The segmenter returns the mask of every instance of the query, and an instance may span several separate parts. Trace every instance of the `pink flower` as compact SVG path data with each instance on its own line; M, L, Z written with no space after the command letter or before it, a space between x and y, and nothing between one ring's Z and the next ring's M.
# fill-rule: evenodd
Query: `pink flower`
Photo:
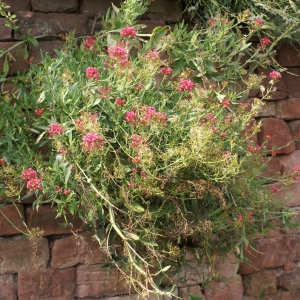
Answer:
M0 160L0 165L5 165L5 161L2 157Z
M103 86L99 88L99 92L101 96L105 99L107 99L109 95L111 92L111 87L109 86Z
M157 112L155 107L144 105L141 110L141 123L147 125L148 125L151 123L159 123L164 126L166 125L167 116L166 114L161 112Z
M229 107L231 103L230 102L229 100L225 100L225 98L222 102L223 105L227 107Z
M271 42L270 39L269 39L265 37L261 39L262 44L267 45Z
M69 153L69 151L68 150L64 148L60 148L59 151L59 153L63 156L70 154Z
M133 147L137 147L142 144L143 140L141 136L134 134L131 137L131 145L129 146Z
M163 67L160 69L163 74L166 75L170 75L172 73L172 69L168 67Z
M134 27L125 27L127 28L123 28L120 33L121 35L121 36L125 37L129 37L134 38L136 37L136 33Z
M134 156L136 157L133 157L131 161L133 162L131 163L137 164L141 162L141 158L138 156Z
M254 19L254 24L256 27L261 28L263 24L263 20L261 19L256 19L255 21Z
M99 134L95 132L91 132L83 136L81 145L83 151L89 153L93 151L101 149L104 145L104 138L98 135Z
M91 37L89 36L83 43L83 48L85 49L87 48L92 49L94 46L96 42L96 40L95 40Z
M117 108L120 106L124 106L126 102L127 101L120 99L122 98L117 97L115 100L116 109Z
M60 193L62 192L62 188L58 186L55 186L55 190Z
M35 114L39 116L42 115L44 109L42 108L35 110Z
M241 223L243 220L243 216L239 215L237 215L237 219L238 223Z
M206 114L206 119L209 120L210 120L215 123L216 121L217 123L217 119L215 115L211 113L207 113L209 114Z
M154 60L157 59L159 59L160 55L158 51L155 49L154 50L148 51L145 56L146 58Z
M97 69L93 67L88 67L86 70L86 75L88 78L92 78L97 79L99 78L99 74Z
M25 182L35 178L37 177L37 172L31 168L29 168L23 172L21 177L24 182L25 180Z
M125 48L118 45L114 46L110 46L107 51L109 55L112 60L127 60L129 56L129 54L127 50Z
M68 196L70 193L71 191L69 187L68 189L64 189L64 193L63 191L64 195Z
M275 80L277 80L281 78L281 74L280 73L276 71L272 71L269 75L269 78Z
M181 92L185 90L186 91L192 91L195 85L191 80L187 79L183 80L179 83L178 88L179 91Z
M32 56L28 58L27 61L29 64L33 62L34 61L34 57Z
M62 134L64 131L62 127L57 123L55 123L50 125L48 131L50 139L51 138L55 137L54 136Z
M26 187L31 190L37 191L35 190L40 190L42 189L41 180L40 178L32 178L28 180L27 183Z
M272 189L271 189L273 193L275 193L279 192L280 189L278 187L274 186L272 186Z
M138 116L136 112L134 111L128 111L125 115L125 120L132 125L136 125L138 120Z

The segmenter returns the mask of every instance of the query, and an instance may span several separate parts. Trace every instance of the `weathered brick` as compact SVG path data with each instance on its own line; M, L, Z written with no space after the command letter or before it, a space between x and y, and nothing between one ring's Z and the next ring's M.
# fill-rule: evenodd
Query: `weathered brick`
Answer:
M280 183L270 184L265 186L265 187L271 189L273 185L274 186L279 188L279 191L275 193L274 194L272 198L277 201L282 202L285 206L292 207L300 206L300 196L299 198L300 190L300 183L299 181L295 183L290 185L286 187Z
M54 234L58 234L71 233L69 226L61 226L61 224L66 222L64 217L57 217L57 213L56 213L54 208L50 205L41 205L38 210L33 210L32 207L27 207L25 210L26 219L27 225L29 229L38 228L43 231L43 236L51 235ZM76 216L72 216L71 214L67 214L66 217L67 221L72 224L71 231L82 231L86 228L80 218Z
M244 294L249 296L262 297L263 297L268 294L273 294L277 292L277 286L276 275L274 271L272 270L262 270L252 274L244 275L243 278Z
M56 240L52 248L51 257L51 267L58 268L66 268L75 265L79 263L86 264L93 264L102 263L105 258L105 254L100 250L98 242L92 239L91 235L88 231L74 236L74 235Z
M37 244L33 244L29 239L17 236L13 238L0 238L0 274L5 274L18 273L23 270L28 270L36 268L43 268L47 266L49 259L49 250L48 243L47 239L43 238L38 240Z
M2 18L0 20L0 41L4 41L11 40L12 38L12 29L6 26L5 27L6 20Z
M248 247L244 252L245 257L249 259L250 264L241 264L239 270L239 274L250 274L256 272L265 268L274 268L285 265L287 263L292 261L296 261L300 260L300 236L282 235L283 236L273 238L259 239L254 241L257 251L252 248Z
M266 118L261 120L262 124L261 129L257 136L258 136L258 141L259 145L265 144L267 150L270 151L275 150L279 154L285 154L293 152L296 148L294 140L289 128L286 123L282 120L273 118ZM272 138L268 139L265 137L269 136Z
M294 270L295 268L295 262L290 262L286 263L283 267L283 270L286 272L290 272Z
M196 296L204 300L205 300L204 295L202 293L200 285L196 285L196 286L185 287L183 288L179 288L179 296L183 297L179 299L185 300L187 300L191 299L191 296Z
M58 0L45 1L43 0L31 0L32 10L34 11L48 13L70 13L75 12L78 8L78 0L62 0L64 1Z
M167 22L173 22L175 23L181 21L183 17L181 5L176 1L170 0L161 0L159 1L155 1L150 4L147 11L146 12L142 17L142 19L159 20L161 20Z
M7 11L15 12L18 11L29 11L31 6L31 0L5 0L4 2L11 7L9 8L11 9L7 9Z
M87 35L87 17L82 15L76 14L68 14L52 13L46 14L35 12L23 12L21 11L16 13L18 19L17 23L22 34L26 33L28 29L31 29L30 36L46 35L56 35L69 32L75 30L77 36ZM14 39L20 39L17 34Z
M34 57L34 63L38 63L41 62L41 51L43 55L48 55L51 57L55 57L56 55L55 51L53 50L60 50L64 44L63 41L59 40L55 40L51 41L40 41L37 48L31 45L29 46L29 50L30 56Z
M110 1L100 0L84 0L81 4L78 12L89 17L90 18L94 18L96 15L99 19L100 18L104 15L105 15L109 7L112 11L112 7L111 3L113 3L116 7L120 7L121 0L114 0Z
M299 134L300 132L300 120L294 120L296 121L287 122L288 125L290 129L291 133L295 138L298 132ZM300 140L296 141L295 142L297 151L298 150L300 150Z
M239 268L239 262L236 256L232 253L228 253L226 256L222 257L218 257L214 260L213 265L214 270L215 274L217 274L221 276L229 279L234 277L236 274Z
M48 269L29 271L25 271L18 274L18 295L20 300L52 299L61 300L74 300L75 286L75 276L76 278L75 268L71 268L67 269L61 270L52 269Z
M299 80L300 72L300 68L289 68L288 67L287 72L282 73L282 79L280 79L280 81L283 80L287 83L286 84L288 92L288 97L293 98L299 98L300 96Z
M286 99L289 95L289 88L287 84L286 77L282 76L282 78L275 83L273 87L275 87L276 90L274 92L270 92L268 95L268 100L279 100ZM261 75L267 76L263 79L262 84L265 88L266 92L270 87L271 86L269 82L269 80L270 82L269 75L272 70L259 69L258 72ZM259 96L261 99L265 93L263 95L260 91Z
M240 275L236 275L235 277L227 281L223 282L222 281L218 282L213 282L211 283L206 287L204 292L205 300L237 300L241 300L243 296L243 287L242 278Z
M277 277L277 285L281 288L288 291L292 291L299 290L300 288L300 269L295 269L288 272L283 272L278 276Z
M275 294L269 295L265 295L267 296L263 299L266 300L299 300L300 298L300 291L298 290L291 292L289 292L281 290ZM260 300L262 298L258 299Z
M276 118L282 119L285 120L291 120L300 119L300 98L288 98L288 99L277 101L276 102Z
M7 204L5 205L0 207L0 236L19 234L23 231L27 231L23 222L25 222L24 215L24 208L22 204Z
M293 67L300 66L300 45L298 44L290 45L286 44L282 44L277 50L277 57L276 59L278 63L282 66L287 67Z
M11 275L0 275L0 299L5 300L17 300L17 283L14 275L10 274Z
M75 297L89 297L112 296L116 296L120 294L129 294L134 292L127 283L120 275L117 269L106 270L102 268L102 264L87 266L82 265L78 265L76 268L77 275L76 278L76 288Z
M24 57L25 51L24 53L25 48L24 44L22 44L13 49L9 51L13 57L15 59L12 59L8 58L9 64L9 75L14 75L19 71L28 71L29 69L29 65L27 61ZM16 45L16 42L0 42L0 49L5 50L7 50ZM2 71L3 69L4 57L0 58L0 70Z

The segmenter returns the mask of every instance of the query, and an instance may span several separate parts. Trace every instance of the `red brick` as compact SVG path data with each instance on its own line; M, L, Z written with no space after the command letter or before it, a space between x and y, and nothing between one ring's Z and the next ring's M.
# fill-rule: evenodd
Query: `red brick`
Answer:
M78 1L76 0L62 0L64 1L58 0L45 1L43 0L31 0L32 8L33 11L35 11L47 13L55 13L53 12L62 13L68 13L75 12L78 8Z
M100 18L105 15L109 7L112 11L112 7L111 3L113 3L116 7L120 7L121 0L114 0L110 1L100 0L83 0L82 4L80 5L79 12L80 13L89 17L89 18L93 18L97 15L99 19Z
M289 99L277 101L276 104L276 118L282 119L285 120L291 120L300 119L300 98L287 98Z
M236 275L236 277L229 280L225 282L219 281L221 282L213 282L211 283L206 287L204 292L205 300L241 300L243 296L243 287L242 278L240 275Z
M286 44L282 44L277 50L277 62L281 65L285 67L295 67L300 66L300 45L298 44L290 45Z
M12 38L12 29L6 26L5 27L6 19L2 18L0 20L0 41L4 41L11 40Z
M76 289L75 296L83 298L84 297L91 297L112 296L116 296L120 294L129 294L130 290L129 286L125 280L121 277L118 270L114 268L110 270L104 269L102 268L102 264L97 265L92 265L88 267L82 265L78 265L76 269L77 274L76 279ZM134 292L132 288L130 292Z
M31 0L6 0L2 2L4 2L11 7L10 8L10 9L7 10L13 12L20 11L29 11L31 6Z
M90 232L85 232L74 236L74 235L56 240L52 248L51 257L51 267L58 268L66 268L75 265L79 263L86 264L93 264L102 263L105 258L105 254L100 250L99 243L92 239Z
M24 215L24 208L22 204L7 204L5 205L0 207L0 211L3 213L0 213L0 236L19 234L23 231L23 232L26 231L25 225L22 223L25 222Z
M300 88L299 83L300 69L298 68L289 68L288 67L287 72L282 73L282 79L286 82L288 93L288 97L293 98L299 98L300 96Z
M250 247L244 250L244 256L250 260L250 264L240 264L239 274L250 274L266 268L274 268L285 265L287 263L292 261L296 261L300 260L300 236L284 235L278 237L262 239L255 240L254 243L257 249L257 251Z
M159 1L155 1L150 4L147 11L146 12L142 17L142 19L149 20L161 20L167 22L178 22L182 20L183 16L181 7L179 3L175 1L171 0L161 0Z
M295 138L298 132L299 134L300 132L300 120L294 120L296 121L287 122L288 125L290 129L291 133ZM300 150L300 139L297 140L299 141L295 141L297 151L298 150Z
M29 229L38 228L43 231L43 236L58 234L71 233L69 226L64 226L58 225L66 222L64 217L57 217L57 213L56 213L54 208L49 205L41 205L37 210L33 210L32 207L27 207L25 210L26 219L27 225ZM79 217L73 216L67 213L66 218L67 222L72 224L71 231L82 231L86 228L83 223Z
M258 134L258 141L259 145L265 145L267 150L272 151L273 149L279 154L285 154L293 152L296 148L293 140L293 136L291 135L290 130L287 124L282 120L277 119L273 118L262 119L262 124L260 132ZM266 136L272 137L267 141Z
M275 270L262 270L255 273L246 275L243 276L244 294L250 296L260 297L264 296L268 294L273 294L277 292L277 286L276 275L274 271Z
M82 36L87 34L87 27L86 29L87 21L87 17L82 15L76 14L72 14L52 13L46 14L35 12L18 12L16 14L18 19L17 23L22 34L26 33L28 29L31 29L30 35L35 36L47 34L47 35L51 36L69 32L75 29L76 33L76 36ZM15 39L19 39L21 38L15 35Z
M17 71L21 71L25 70L25 71L29 70L29 65L24 57L25 53L25 51L24 53L25 48L24 44L22 44L13 49L9 51L14 58L14 60L8 58L9 64L9 75L13 75L17 73ZM5 50L7 50L16 44L16 42L0 42L0 49ZM0 70L2 71L3 69L4 57L0 58Z
M40 41L37 49L36 47L35 47L31 45L29 46L29 50L30 56L34 57L34 63L38 63L41 62L41 51L44 56L47 54L51 57L56 57L55 49L60 51L64 43L60 40L54 40L52 41Z
M0 299L5 300L17 300L17 283L14 275L10 274L11 275L0 275Z
M71 268L62 270L50 269L38 270L30 271L26 271L19 273L18 278L18 295L20 300L52 299L63 300L74 300L75 286L75 278L76 274L75 272L75 268Z
M0 238L0 251L1 255L0 264L0 274L5 274L18 273L23 270L28 270L36 268L43 268L47 266L49 259L49 250L48 243L47 239L43 238L39 239L37 246L37 251L34 250L34 246L28 238L18 237L6 239Z
M289 89L286 81L286 77L282 76L282 77L279 81L272 86L276 88L275 92L270 92L268 95L268 100L279 100L286 99L289 95ZM269 70L259 69L259 74L262 75L266 76L264 80L263 78L262 85L263 85L265 89L265 93L262 94L260 91L259 96L261 98L262 98L270 87L271 86L269 82L270 81L269 76L269 75L272 70Z

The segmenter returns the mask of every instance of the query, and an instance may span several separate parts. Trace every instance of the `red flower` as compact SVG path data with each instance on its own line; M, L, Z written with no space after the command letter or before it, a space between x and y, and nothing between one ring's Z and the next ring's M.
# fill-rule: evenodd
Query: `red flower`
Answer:
M41 180L40 178L31 178L31 179L27 181L27 185L26 186L28 189L36 191L36 190L40 190L42 189Z
M136 112L134 111L128 111L125 115L125 120L132 125L136 125L138 120L138 116Z
M83 48L87 49L86 48L92 49L94 46L96 42L96 40L95 40L91 37L89 36L83 43Z
M97 79L99 78L99 74L97 69L93 67L88 67L86 70L86 75L88 78L92 78Z
M61 135L64 131L62 127L57 123L55 123L50 125L48 131L50 139L51 138L52 138L57 135Z
M121 35L121 36L125 37L129 37L134 38L136 37L136 33L134 27L125 27L127 28L123 28L120 33Z
M31 168L29 168L23 172L21 177L24 182L25 180L25 182L35 178L37 177L37 172Z
M166 75L170 75L172 73L172 69L168 67L163 67L160 69L163 74Z
M278 187L274 186L272 186L272 189L271 189L273 193L275 193L279 192L280 189Z
M181 92L185 90L186 91L192 91L195 85L191 80L187 79L183 80L179 83L178 88L179 91Z
M141 136L134 134L131 137L131 147L137 147L142 144L143 140Z
M42 108L35 110L35 114L39 116L42 115L44 109Z
M280 73L276 71L272 71L269 75L269 78L272 79L276 80L281 78L281 74Z
M119 106L124 106L126 102L126 101L118 97L115 99L115 104L117 109Z
M85 152L89 153L93 151L98 150L104 145L104 138L98 135L99 134L95 132L91 132L83 136L82 140L83 142L81 143L82 149Z

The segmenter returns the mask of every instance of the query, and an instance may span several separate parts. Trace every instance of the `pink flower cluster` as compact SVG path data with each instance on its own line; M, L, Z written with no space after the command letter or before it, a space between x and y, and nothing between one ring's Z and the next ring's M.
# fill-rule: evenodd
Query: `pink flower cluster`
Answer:
M192 91L195 85L191 80L187 79L180 81L179 85L178 86L178 91L182 92L185 91L190 91L188 92Z
M62 193L67 196L71 193L71 192L70 188L66 189L63 190L60 186L55 186L55 190L60 193Z
M35 110L35 114L39 116L42 115L44 109L42 108Z
M260 28L261 28L263 24L263 20L261 19L255 19L254 22L253 21L255 27Z
M127 50L125 49L125 45L121 43L120 43L115 46L112 46L108 47L108 50L109 58L119 64L123 66L127 64L128 62L129 54Z
M115 99L115 104L117 109L119 106L124 106L126 102L126 101L118 97Z
M271 40L270 42L270 39L264 37L264 38L261 39L262 46L260 43L257 45L257 48L261 48L261 49L265 50L267 45L270 44Z
M136 33L134 27L125 27L127 28L123 28L120 33L122 37L129 37L134 38L136 37Z
M64 131L62 127L57 123L53 123L55 124L50 124L48 131L50 139L51 138L52 138L57 135L61 135Z
M86 76L89 78L99 79L99 75L98 70L94 67L88 67L86 70Z
M125 114L125 120L132 125L136 125L139 123L145 125L149 125L155 123L165 126L167 123L166 124L167 119L167 115L166 114L161 112L157 112L155 107L144 105L145 106L141 107L139 115L135 110L129 111Z
M21 179L25 182L26 182L26 187L31 190L37 191L42 189L41 179L37 177L37 172L31 168L29 168L22 173Z
M0 165L5 165L6 163L4 159L2 157L0 160Z
M75 127L77 131L84 132L88 130L91 126L97 123L98 119L98 113L82 112L82 114L79 118L74 121L75 123Z
M131 147L134 147L135 148L142 144L143 140L141 136L136 134L133 134L131 137Z
M83 43L83 48L85 49L89 48L87 49L93 49L94 46L96 42L96 40L95 40L91 37L89 36Z
M172 69L168 67L163 67L160 69L163 74L166 75L170 75L172 73Z
M100 136L99 135L97 132L90 132L83 136L81 145L84 152L90 153L96 150L97 150L101 149L104 145L104 138Z
M277 80L281 78L281 74L280 73L276 71L272 71L269 75L269 78L275 80Z
M102 86L99 88L99 92L102 98L107 99L109 95L111 92L111 87L109 86Z
M155 49L154 50L148 51L145 56L147 59L153 59L151 60L159 59L160 57L160 56L159 52Z
M225 100L225 98L222 102L223 105L227 107L229 107L231 103L230 102L229 100Z

